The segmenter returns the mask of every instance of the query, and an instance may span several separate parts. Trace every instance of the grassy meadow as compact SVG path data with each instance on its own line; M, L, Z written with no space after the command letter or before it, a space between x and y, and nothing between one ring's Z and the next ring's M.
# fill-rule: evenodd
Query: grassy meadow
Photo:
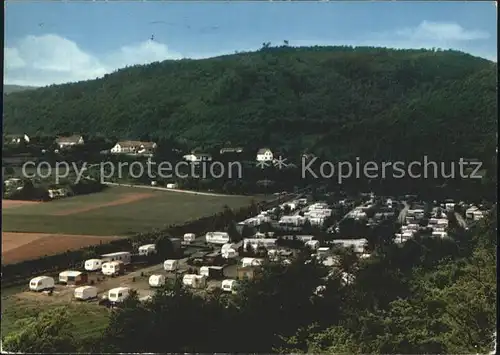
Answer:
M212 196L127 187L110 187L102 192L72 197L49 202L3 209L2 213L3 231L8 232L26 232L95 235L101 236L114 235L124 236L157 228L162 228L174 223L180 223L210 215L222 209L225 204L234 210L247 205L252 201L252 197L240 196ZM101 205L110 204L132 194L150 194L151 196L124 204L95 208ZM74 211L75 213L64 215L57 215Z

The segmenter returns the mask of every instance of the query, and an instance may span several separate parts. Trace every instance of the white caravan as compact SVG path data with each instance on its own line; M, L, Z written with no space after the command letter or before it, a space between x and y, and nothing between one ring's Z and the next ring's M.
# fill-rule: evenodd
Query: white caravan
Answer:
M86 260L84 264L84 267L86 271L97 271L101 270L103 262L101 259L88 259L90 260Z
M108 300L111 302L115 303L122 302L128 297L130 290L128 287L117 287L119 288L115 288L108 291Z
M236 293L237 285L237 280L227 279L226 279L222 281L222 290L226 292Z
M157 275L151 275L149 278L149 285L152 287L160 287L166 284L166 279L165 275L155 274Z
M178 260L166 260L164 263L164 269L167 271L176 271L178 268Z
M35 291L39 291L50 290L54 288L55 286L55 282L53 278L52 277L44 276L40 276L34 278L30 280L29 286L30 290Z
M81 286L83 287L79 287L74 290L74 297L79 300L87 300L97 298L97 288L93 286Z

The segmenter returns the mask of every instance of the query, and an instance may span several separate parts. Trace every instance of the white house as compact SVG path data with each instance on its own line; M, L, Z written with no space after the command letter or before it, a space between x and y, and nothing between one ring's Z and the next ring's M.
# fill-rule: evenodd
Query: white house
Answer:
M272 151L268 148L263 148L258 150L256 158L257 161L273 161L273 155Z
M57 138L55 142L59 147L61 149L77 145L81 145L84 144L84 140L82 136L80 135L71 135L73 136L65 137L61 137Z
M193 153L185 155L184 154L183 159L184 159L191 162L197 162L212 161L212 157L211 154L205 153Z
M29 137L25 134L16 134L12 135L6 135L5 138L5 143L16 144L25 143L29 143L30 141Z
M114 147L111 148L111 153L116 154L152 154L157 147L157 144L154 142L148 142L128 140L126 141L121 141L116 143Z

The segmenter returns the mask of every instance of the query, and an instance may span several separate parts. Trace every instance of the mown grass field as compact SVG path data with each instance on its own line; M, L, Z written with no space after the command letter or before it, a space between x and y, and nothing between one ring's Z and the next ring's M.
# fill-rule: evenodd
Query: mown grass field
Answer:
M110 187L103 192L73 197L49 202L3 209L3 232L14 232L53 233L105 236L112 235L124 236L157 228L162 228L175 223L182 223L189 220L211 215L220 210L226 205L233 209L246 206L258 198L239 196L209 196L167 191L162 191L129 187ZM121 202L135 194L150 195L127 203Z

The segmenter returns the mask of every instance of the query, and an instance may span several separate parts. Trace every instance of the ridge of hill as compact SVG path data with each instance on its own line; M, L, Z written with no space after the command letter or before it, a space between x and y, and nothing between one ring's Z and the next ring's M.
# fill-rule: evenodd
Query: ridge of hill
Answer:
M3 86L3 90L4 94L8 94L17 92L21 92L23 91L36 89L37 87L30 86L12 85L8 85L8 84Z
M490 156L495 151L497 126L496 111L496 63L456 51L402 50L367 47L267 47L256 52L242 53L206 59L169 61L125 68L95 80L59 85L11 94L4 98L4 130L53 135L64 131L92 135L101 134L120 139L175 139L190 148L215 146L230 143L254 148L267 146L293 152L313 151L329 157L406 158L427 155L438 158L475 157Z

